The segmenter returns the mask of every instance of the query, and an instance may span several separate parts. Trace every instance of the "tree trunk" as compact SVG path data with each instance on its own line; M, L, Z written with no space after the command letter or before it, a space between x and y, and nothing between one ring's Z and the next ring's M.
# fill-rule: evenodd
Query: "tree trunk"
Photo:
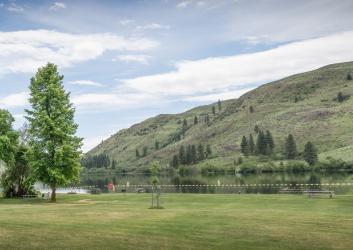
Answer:
M56 202L56 188L54 185L52 188L51 198L51 202Z

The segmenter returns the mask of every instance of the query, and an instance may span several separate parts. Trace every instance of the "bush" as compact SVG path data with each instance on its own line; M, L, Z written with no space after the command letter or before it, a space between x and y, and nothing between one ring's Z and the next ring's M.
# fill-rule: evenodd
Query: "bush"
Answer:
M288 171L296 173L311 170L310 166L305 162L301 161L293 160L289 161L288 160L286 164L285 165L285 169Z
M317 169L322 170L328 171L332 172L338 170L346 170L353 171L353 163L349 162L346 162L341 159L336 159L329 157L324 161L322 161L317 164Z
M102 192L100 188L92 188L90 191L91 194L101 194Z
M198 174L200 172L198 168L195 166L180 166L179 169L179 173L181 176L194 175Z
M224 174L226 173L226 169L220 166L218 167L209 163L205 163L201 168L201 173L204 175L214 174L218 174L219 173Z

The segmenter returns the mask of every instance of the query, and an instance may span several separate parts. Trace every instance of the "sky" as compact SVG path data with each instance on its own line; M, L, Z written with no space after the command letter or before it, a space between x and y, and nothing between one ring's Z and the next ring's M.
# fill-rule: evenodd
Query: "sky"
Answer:
M29 107L27 102L29 81L38 68L49 62L56 64L63 75L65 89L71 93L70 97L76 109L75 121L79 124L78 135L84 139L83 152L87 151L119 130L161 113L179 113L196 106L237 97L262 84L294 74L315 69L330 64L353 60L353 0L347 0L196 0L137 0L93 1L87 0L43 1L0 0L0 108L9 110L16 119L15 128L21 127L25 121L24 109Z

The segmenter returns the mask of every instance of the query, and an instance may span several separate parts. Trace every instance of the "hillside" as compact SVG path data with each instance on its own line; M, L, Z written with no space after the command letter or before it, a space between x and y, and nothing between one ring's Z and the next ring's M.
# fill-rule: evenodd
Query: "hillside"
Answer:
M180 114L163 114L146 120L129 128L120 131L91 150L87 155L91 156L104 153L117 161L117 166L134 169L146 165L153 159L159 160L163 164L168 164L181 145L196 144L210 144L212 148L212 159L207 161L222 165L233 164L234 160L240 155L240 143L243 135L255 134L253 126L257 125L262 129L272 131L276 144L275 151L282 151L284 139L290 132L294 135L299 150L303 150L304 143L310 140L315 144L322 156L342 157L349 160L353 159L353 98L348 98L342 102L336 101L337 93L341 92L346 96L353 95L353 81L347 79L348 73L353 73L353 62L347 62L328 66L312 71L295 75L263 85L245 94L237 99L222 101L222 108L219 113L216 103L195 108ZM187 119L189 128L179 141L174 139L182 126L183 119ZM147 147L147 156L137 158L135 154L137 148L142 153L143 147ZM193 120L196 115L199 121L197 125L193 125ZM216 107L216 115L212 115L212 104ZM204 118L209 113L210 122L204 122ZM159 141L159 149L155 149L155 140ZM250 113L250 106L254 108Z

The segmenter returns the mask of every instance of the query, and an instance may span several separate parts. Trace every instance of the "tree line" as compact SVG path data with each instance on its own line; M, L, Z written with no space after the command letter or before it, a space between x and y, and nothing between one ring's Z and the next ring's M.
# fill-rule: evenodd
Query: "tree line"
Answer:
M264 132L256 125L254 131L257 132L256 144L251 133L248 137L244 136L243 137L240 145L242 154L246 157L250 155L259 155L270 156L274 153L275 143L273 137L269 129ZM299 153L297 149L296 142L293 135L289 134L285 139L284 148L284 155L286 159L297 159L300 155L310 166L315 165L318 160L317 150L313 143L309 141L305 144L304 150L302 154Z
M201 143L197 145L192 144L185 147L182 145L180 146L178 154L175 154L172 159L169 165L173 167L174 168L178 168L180 164L181 165L190 165L195 164L206 159L210 157L212 153L211 147L209 144L205 146Z

